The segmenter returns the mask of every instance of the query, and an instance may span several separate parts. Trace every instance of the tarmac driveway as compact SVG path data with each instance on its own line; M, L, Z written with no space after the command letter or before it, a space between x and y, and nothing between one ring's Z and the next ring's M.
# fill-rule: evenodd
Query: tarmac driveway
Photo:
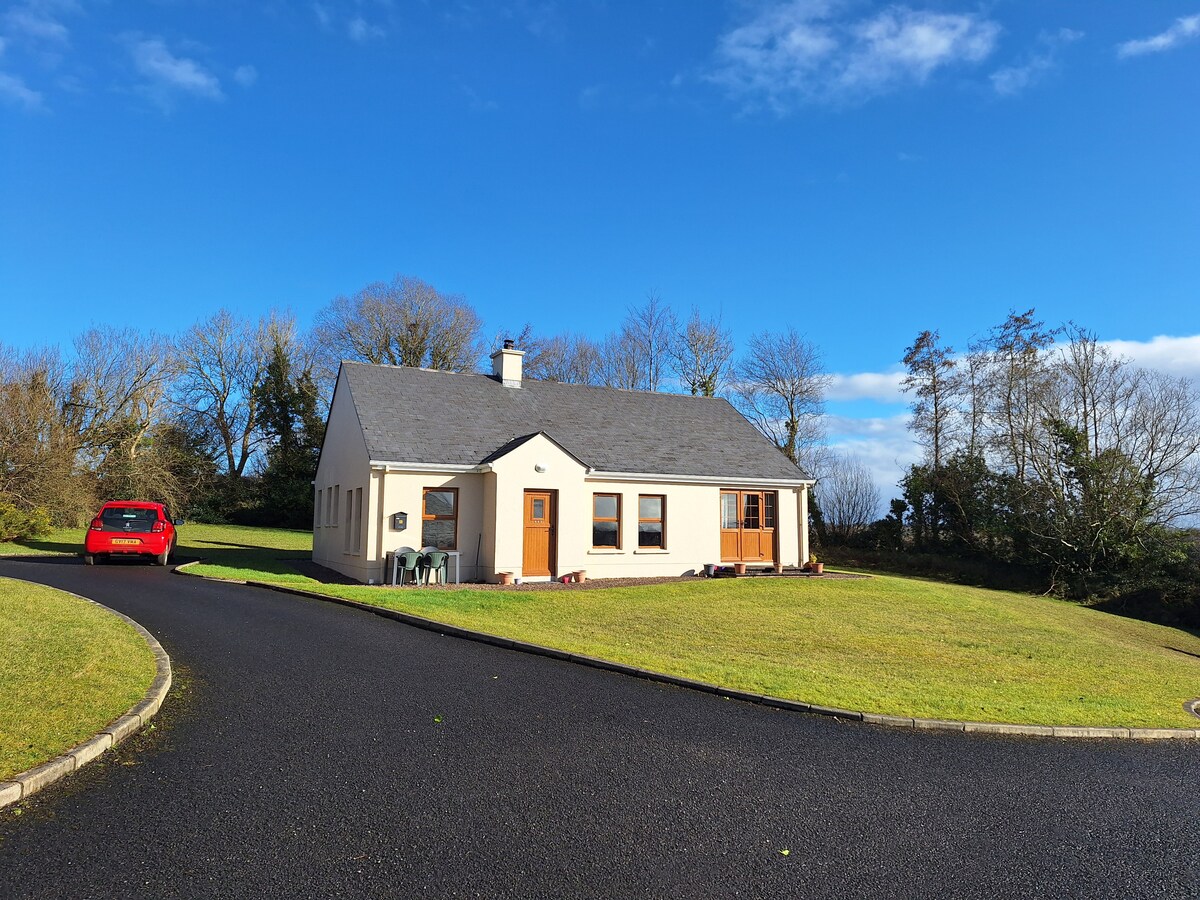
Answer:
M0 897L770 897L1200 897L1197 744L1190 741L1152 743L1035 739L894 730L778 711L417 630L357 610L125 564L86 568L74 560L0 562L0 573L82 593L131 616L153 632L173 659L176 683L152 729L22 805L22 815L0 811Z

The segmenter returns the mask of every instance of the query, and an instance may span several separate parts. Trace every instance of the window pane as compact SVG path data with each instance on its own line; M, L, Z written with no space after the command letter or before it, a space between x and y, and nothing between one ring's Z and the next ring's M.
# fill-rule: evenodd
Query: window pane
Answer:
M643 496L639 498L639 518L646 519L662 519L662 498L658 496Z
M532 515L533 519L539 521L545 519L545 503L544 499L536 498L532 502Z
M425 495L425 515L450 516L455 515L454 500L455 495L453 491L427 491Z
M639 547L648 548L646 547L660 548L663 546L662 535L662 523L640 523L638 528L639 534Z
M616 495L595 495L594 500L594 517L615 519L617 516L617 510L618 504Z
M775 505L776 495L773 493L766 493L764 497L763 528L776 528L775 515Z
M724 493L721 495L722 507L722 516L721 527L725 529L737 529L739 525L738 506L737 495L730 493Z
M423 522L421 543L422 547L433 546L440 550L454 550L455 532L455 520L429 520Z
M617 545L617 526L616 522L604 522L596 521L593 525L593 546L598 547L611 547L615 548Z
M760 497L756 494L744 494L743 519L743 528L750 529L760 529L759 519L760 517L759 510L759 505Z

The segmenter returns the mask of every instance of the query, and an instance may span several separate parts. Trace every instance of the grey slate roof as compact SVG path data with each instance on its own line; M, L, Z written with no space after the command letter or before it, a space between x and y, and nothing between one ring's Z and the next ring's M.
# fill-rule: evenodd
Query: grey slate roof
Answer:
M599 471L704 476L730 479L755 478L793 481L807 477L724 399L525 380L519 388L506 387L489 375L468 375L423 369L343 362L342 369L351 397L358 414L371 460L391 462L475 465L497 457L500 450L542 431L585 464Z

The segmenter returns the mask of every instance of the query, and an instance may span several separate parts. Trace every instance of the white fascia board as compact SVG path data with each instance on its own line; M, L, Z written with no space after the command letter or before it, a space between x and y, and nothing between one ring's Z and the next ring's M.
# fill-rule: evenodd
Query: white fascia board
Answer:
M371 460L369 464L372 471L395 472L463 474L483 471L483 467L476 465L400 462Z
M586 476L586 480L597 481L671 483L713 485L732 487L743 485L770 487L812 487L816 481L801 479L768 479L736 476L730 477L687 475L675 475L659 473L638 473L591 471Z

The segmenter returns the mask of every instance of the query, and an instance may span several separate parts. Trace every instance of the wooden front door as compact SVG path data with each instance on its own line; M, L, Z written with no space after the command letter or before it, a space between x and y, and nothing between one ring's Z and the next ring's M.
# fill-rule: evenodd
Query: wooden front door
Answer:
M526 577L535 576L552 576L554 565L554 492L527 490L524 495L524 541L522 574Z
M775 558L776 495L772 492L754 491L722 491L721 496L721 552L722 562L772 563Z

